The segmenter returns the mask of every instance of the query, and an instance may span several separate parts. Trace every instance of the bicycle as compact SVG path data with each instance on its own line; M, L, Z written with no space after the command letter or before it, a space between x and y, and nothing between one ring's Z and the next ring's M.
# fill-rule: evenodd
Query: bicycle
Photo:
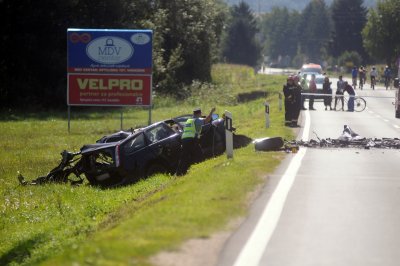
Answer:
M365 99L359 96L353 96L354 98L354 111L359 112L360 112L364 111L366 107L366 103ZM343 96L344 100L345 107L346 106L348 106L348 101L350 96Z
M364 81L363 80L365 79L361 78L360 77L359 84L359 89L363 90Z
M373 89L375 89L376 78L373 76L371 76L371 89L375 90Z
M391 81L390 77L385 77L385 86L387 91L390 86L391 88Z
M357 89L357 77L353 77L352 80L352 85L354 89Z

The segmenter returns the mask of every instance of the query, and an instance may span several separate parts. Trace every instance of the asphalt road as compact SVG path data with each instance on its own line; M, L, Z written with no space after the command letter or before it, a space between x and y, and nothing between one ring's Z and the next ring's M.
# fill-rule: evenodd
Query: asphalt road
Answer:
M289 154L275 173L271 175L261 194L252 207L246 220L229 240L220 256L218 265L280 265L336 265L400 265L400 150L332 148L321 149L309 148L301 148L297 154ZM301 126L298 138L307 139L316 138L314 132L321 138L336 138L341 134L344 125L348 125L361 136L382 138L383 137L400 138L400 120L394 117L393 99L388 97L394 97L394 91L387 91L381 87L372 92L367 84L367 89L355 92L359 95L367 96L367 110L360 112L325 111L322 102L315 103L316 111L301 111Z

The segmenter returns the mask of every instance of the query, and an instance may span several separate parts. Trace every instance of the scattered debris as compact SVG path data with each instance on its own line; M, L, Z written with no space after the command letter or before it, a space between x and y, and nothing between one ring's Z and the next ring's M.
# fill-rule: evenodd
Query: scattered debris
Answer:
M384 138L380 139L376 138L365 138L354 132L349 126L345 125L342 134L337 139L325 138L327 139L320 138L315 131L313 132L318 140L311 139L307 141L299 140L284 140L280 137L263 138L254 140L255 148L258 151L276 151L278 150L290 153L296 153L300 147L317 148L356 148L369 149L373 148L386 149L400 149L400 138Z
M359 148L368 149L372 148L389 149L400 149L400 138L384 138L380 139L376 138L366 138L360 136L352 130L349 126L345 125L342 134L336 139L327 138L325 139L321 139L317 136L318 140L311 139L308 141L299 140L301 141L286 141L284 145L293 146L299 146L315 148Z

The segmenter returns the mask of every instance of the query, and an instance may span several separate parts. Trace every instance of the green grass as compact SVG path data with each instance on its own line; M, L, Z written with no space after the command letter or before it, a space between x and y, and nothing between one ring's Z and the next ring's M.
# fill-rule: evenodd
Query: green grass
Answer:
M73 108L70 135L67 131L66 113L37 113L27 115L12 111L1 113L0 132L2 139L0 146L0 265L70 265L74 263L100 265L149 265L149 257L164 249L175 249L186 240L192 238L206 238L214 232L225 228L229 220L245 214L248 195L279 163L284 154L279 152L263 153L255 152L253 145L234 151L234 159L229 160L223 155L192 167L187 175L181 177L158 175L127 187L102 190L85 184L78 187L62 184L20 187L15 176L19 170L30 179L45 174L59 162L61 150L78 150L83 144L92 143L103 135L120 129L119 109L101 111ZM279 111L276 92L280 91L285 77L258 76L249 68L238 66L218 65L213 68L214 86L201 85L201 95L191 97L190 101L178 102L169 98L156 98L154 102L153 122L189 112L196 106L201 106L205 111L215 105L220 114L226 109L232 112L237 133L253 138L277 135L292 138L292 132L283 126L283 111ZM264 98L244 103L236 101L236 94L255 90L268 90L271 107L271 128L265 129ZM124 108L124 128L147 125L148 111L140 108Z

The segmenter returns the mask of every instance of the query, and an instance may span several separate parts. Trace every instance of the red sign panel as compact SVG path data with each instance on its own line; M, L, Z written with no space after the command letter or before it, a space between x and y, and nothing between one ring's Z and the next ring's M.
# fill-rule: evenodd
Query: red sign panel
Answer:
M68 105L91 105L114 106L147 106L151 104L151 76L142 76L103 74L68 74Z

